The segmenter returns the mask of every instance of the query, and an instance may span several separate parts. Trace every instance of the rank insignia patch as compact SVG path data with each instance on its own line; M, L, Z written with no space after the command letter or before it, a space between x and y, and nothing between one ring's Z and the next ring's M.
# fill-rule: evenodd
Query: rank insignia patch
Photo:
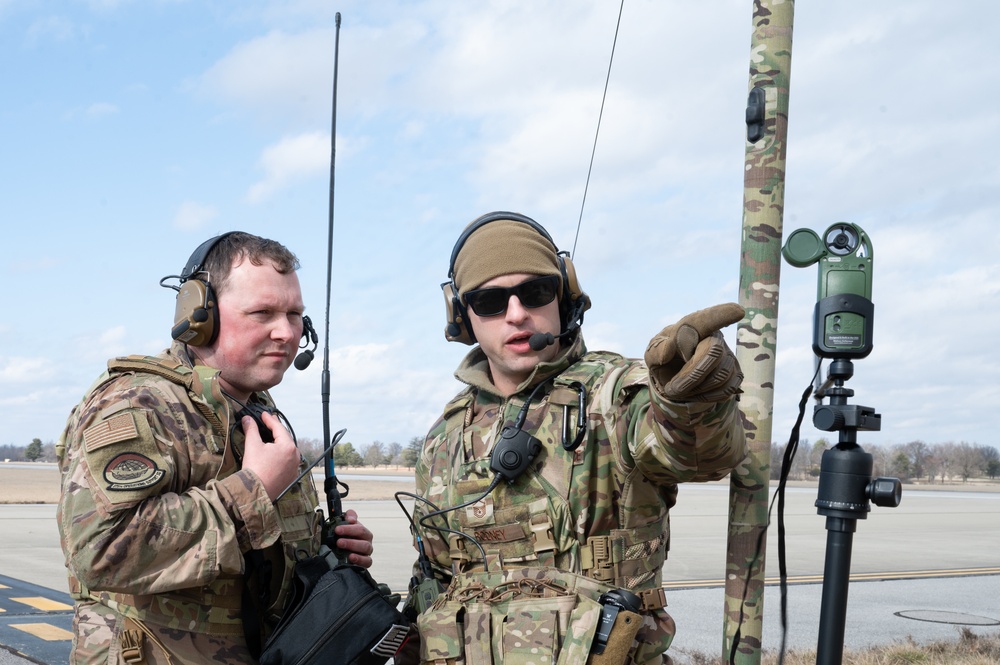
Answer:
M113 458L104 468L104 478L107 483L107 489L115 491L129 491L147 488L156 484L163 477L165 472L157 467L155 463L146 456L136 453L122 453Z

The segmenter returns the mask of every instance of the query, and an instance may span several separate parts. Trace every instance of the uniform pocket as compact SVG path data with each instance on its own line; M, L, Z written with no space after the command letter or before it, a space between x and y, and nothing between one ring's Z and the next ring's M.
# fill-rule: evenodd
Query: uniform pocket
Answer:
M419 615L416 621L421 638L420 663L444 662L450 665L465 665L464 653L465 647L464 627L463 623L465 611L461 603L445 603L439 608L428 610Z
M582 595L572 595L552 598L533 598L508 602L505 616L500 617L504 625L495 632L502 632L500 662L521 665L540 663L579 665L586 662L597 627L601 609L598 603Z
M556 610L523 609L511 608L503 623L502 638L503 663L513 665L547 665L553 663L558 643L558 614Z

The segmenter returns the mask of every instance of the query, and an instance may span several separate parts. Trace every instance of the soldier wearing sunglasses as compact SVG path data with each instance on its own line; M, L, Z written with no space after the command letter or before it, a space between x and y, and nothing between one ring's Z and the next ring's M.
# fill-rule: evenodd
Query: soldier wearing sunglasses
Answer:
M465 229L452 251L448 280L442 285L447 308L446 339L474 346L454 374L466 387L448 403L428 434L415 474L418 496L415 544L420 554L411 595L420 636L419 662L521 661L522 657L584 663L600 652L603 663L669 663L666 652L674 633L661 581L669 543L669 510L675 503L678 482L720 480L745 458L745 439L737 404L743 373L719 330L742 319L745 311L737 304L718 305L687 316L653 336L642 361L586 348L580 326L591 299L581 290L570 258L559 251L546 230L533 220L517 213L497 212L482 216Z

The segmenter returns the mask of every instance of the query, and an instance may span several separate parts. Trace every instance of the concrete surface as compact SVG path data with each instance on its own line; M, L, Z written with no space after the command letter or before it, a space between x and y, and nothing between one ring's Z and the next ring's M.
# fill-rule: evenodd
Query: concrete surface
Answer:
M1000 632L1000 493L904 490L902 504L894 509L874 507L868 519L859 521L853 544L851 573L890 578L883 581L854 581L849 587L845 645L852 650L911 637L920 642L955 638L964 625L977 632ZM672 548L665 570L669 610L678 624L678 635L671 651L679 665L689 662L688 654L699 652L713 656L721 654L724 590L721 586L724 571L729 484L682 485L677 507L672 511ZM66 592L65 574L52 505L0 505L0 574L61 592ZM374 577L398 591L406 588L413 556L407 521L395 501L358 501L344 507L354 508L375 535L376 562L372 570ZM825 519L814 511L815 488L789 488L786 501L787 567L793 581L822 578L826 549ZM797 583L789 587L787 647L798 649L816 649L822 585ZM780 599L778 586L765 588L763 648L774 652L781 646ZM774 514L768 536L766 577L778 578L776 519ZM28 662L0 649L0 664ZM708 588L694 588L704 581Z

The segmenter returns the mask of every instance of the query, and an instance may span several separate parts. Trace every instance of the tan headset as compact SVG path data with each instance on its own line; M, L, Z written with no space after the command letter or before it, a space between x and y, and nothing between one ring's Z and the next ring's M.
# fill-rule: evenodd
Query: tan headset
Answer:
M447 324L445 328L446 340L471 345L477 342L469 321L466 308L458 296L459 290L454 281L455 262L462 248L469 237L485 224L495 221L506 220L524 223L533 228L556 248L556 245L547 231L536 221L522 214L504 211L496 211L481 216L472 222L463 232L454 246L449 264L448 281L441 284L446 306ZM579 327L583 319L583 313L590 308L591 302L589 297L580 287L573 264L568 253L556 250L563 287L563 293L559 305L561 326L564 333L571 326Z
M218 325L219 317L216 296L210 282L211 277L203 268L208 255L213 248L222 240L236 232L228 232L212 238L202 243L193 253L179 276L175 275L164 277L160 283L165 287L164 280L176 277L181 281L179 287L168 286L177 290L174 324L171 330L171 337L192 346L206 346L211 344L218 335ZM194 277L204 272L204 279Z

